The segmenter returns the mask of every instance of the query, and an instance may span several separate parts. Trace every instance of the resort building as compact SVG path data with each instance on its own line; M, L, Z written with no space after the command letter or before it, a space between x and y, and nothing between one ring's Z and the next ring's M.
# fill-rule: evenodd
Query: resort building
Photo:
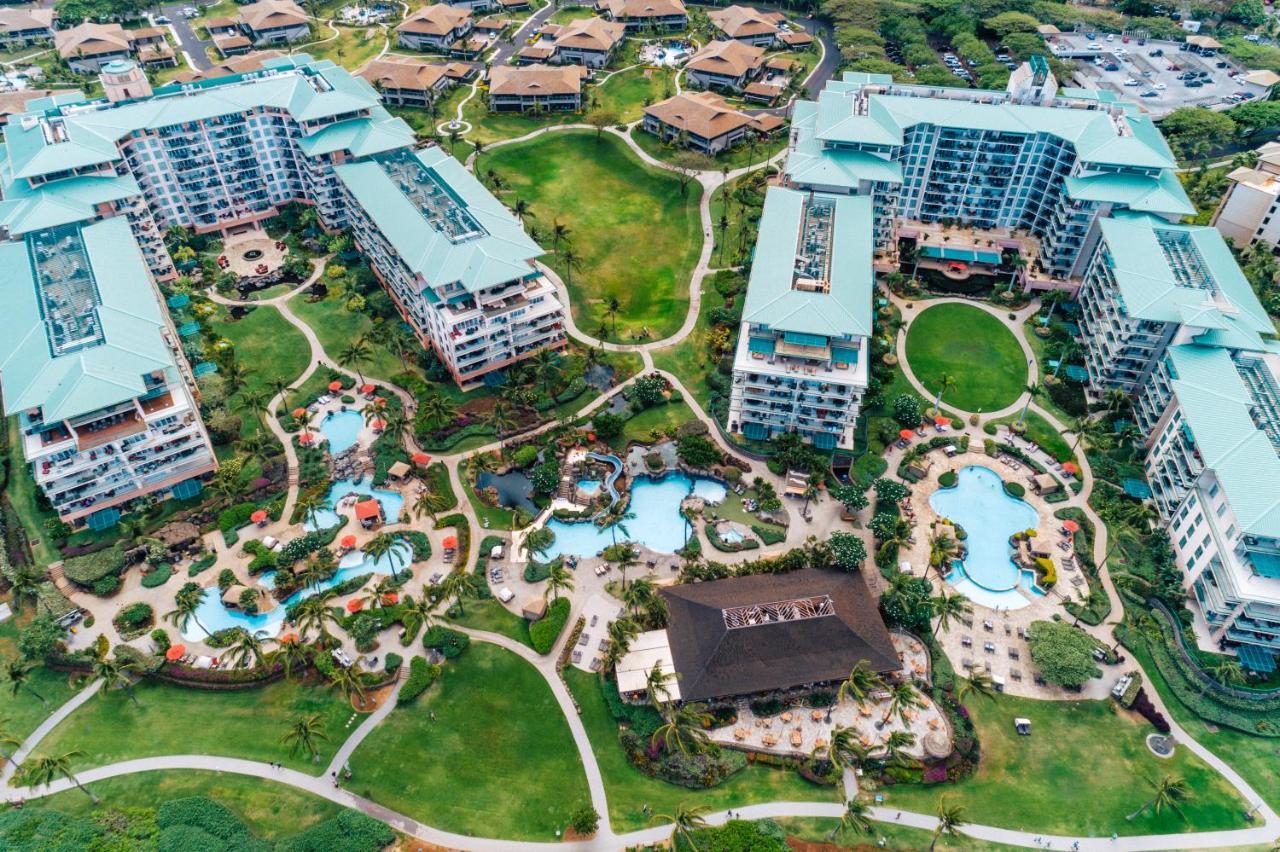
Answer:
M901 665L891 636L861 575L807 569L784 574L747 576L706 582L681 584L659 589L670 611L667 628L638 635L616 668L618 689L628 700L645 700L648 673L655 667L674 676L665 686L672 700L686 702L721 701L781 690L821 688L842 681L861 663L879 673L897 673Z
M463 389L478 386L486 376L544 348L559 348L565 344L564 311L552 284L533 263L543 252L526 234L518 220L453 157L437 147L412 152L404 148L334 168L349 201L347 222L370 264L423 344L432 347Z
M53 8L0 8L0 46L7 51L50 42L53 38Z
M442 53L466 53L465 39L473 30L473 20L470 11L441 3L436 3L417 10L396 27L398 44L405 48Z
M307 15L301 7L291 0L260 0L243 7L240 12L240 20L245 37L256 47L279 44L287 44L308 39L311 35Z
M184 71L175 75L174 82L185 83L208 80L253 72L261 71L268 62L284 55L283 53L273 50L263 50L232 57L203 71Z
M684 30L687 26L688 21L686 8L683 0L597 0L595 9L607 15L610 20L624 24L628 30L669 31Z
M1258 161L1254 167L1242 166L1228 173L1228 187L1210 223L1238 247L1243 248L1258 240L1274 248L1280 245L1280 218L1276 215L1280 205L1280 142L1269 142L1258 148Z
M499 7L497 0L442 0L449 5L468 10L473 13L478 12L485 12Z
M373 85L380 93L384 104L425 108L454 86L475 76L477 72L474 66L462 62L430 63L407 57L388 57L369 61L358 75Z
M623 24L612 22L596 16L572 21L563 25L547 24L540 31L541 38L535 44L524 47L517 55L521 61L545 61L567 64L575 64L594 69L604 68L624 41L626 28Z
M784 121L777 116L769 114L752 115L734 109L721 97L711 92L680 93L644 109L643 129L663 139L712 156L729 149L746 139L750 133L766 135L780 129Z
M775 186L766 193L735 357L728 421L729 431L754 440L767 440L780 434L797 433L820 449L852 448L861 401L869 383L872 280L872 203L869 197L806 192Z
M690 58L685 67L686 78L695 88L724 90L734 92L740 92L761 73L764 66L764 49L737 40L720 40L710 42L699 50Z
M87 74L96 72L112 61L134 58L144 65L168 66L177 65L176 56L167 41L164 29L155 27L126 30L117 23L103 24L87 22L68 29L56 31L54 35L54 45L60 56L74 72Z
M96 209L118 203L121 195L137 195L137 185L128 177L69 177L54 187L3 202L9 241L0 244L0 290L12 330L0 340L0 373L3 377L5 415L17 417L23 454L39 487L65 522L97 528L112 526L127 503L145 495L189 497L201 491L200 478L216 469L213 450L195 404L195 385L130 228L127 214L94 221Z
M763 12L752 7L740 5L733 5L720 9L711 9L707 14L714 28L728 39L762 47L773 47L782 33L780 25L786 18L779 12Z
M532 65L519 66L495 65L489 70L489 108L494 112L528 111L537 110L545 112L574 111L581 109L583 81L587 73L585 67L573 65L562 66Z

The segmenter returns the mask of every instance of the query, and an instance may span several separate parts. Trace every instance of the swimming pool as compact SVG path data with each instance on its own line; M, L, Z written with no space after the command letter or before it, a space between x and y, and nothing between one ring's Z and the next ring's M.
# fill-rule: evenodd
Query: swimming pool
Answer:
M214 586L205 590L194 618L189 621L182 633L186 641L199 641L211 633L235 627L270 638L278 635L290 605L361 574L374 573L390 575L394 556L390 553L378 560L373 560L361 551L350 551L340 559L338 571L329 579L318 584L318 588L304 588L282 601L271 612L255 615L249 615L239 610L229 610L223 605L218 588ZM412 549L407 542L399 542L394 549L400 559L394 563L397 571L409 566L413 562ZM259 584L268 589L274 588L274 571L261 575Z
M602 481L593 479L581 479L576 483L577 490L584 494L592 497L598 493L602 486Z
M690 492L712 503L722 502L726 494L726 487L717 481L703 478L692 478L683 474L670 474L659 480L641 480L634 483L628 511L636 516L622 523L627 531L617 530L617 541L629 540L660 553L673 553L685 544L685 529L691 529L679 514L680 503ZM561 555L591 556L614 543L613 530L599 528L591 522L568 523L552 518L546 525L557 537L545 556L549 560Z
M1006 495L1000 476L986 467L968 466L959 471L957 484L954 488L938 489L930 498L930 505L938 514L959 524L967 532L967 554L963 562L956 562L949 580L963 593L977 603L994 608L1017 608L1029 603L1018 589L1043 594L1013 561L1009 539L1014 533L1038 526L1039 514L1026 501Z
M335 455L341 453L355 445L364 422L362 415L355 411L347 410L336 412L330 412L320 423L319 430L325 437L330 454Z
M403 497L397 492L373 488L366 479L358 482L349 479L335 481L326 496L326 507L317 511L312 518L304 521L303 527L307 531L329 528L341 522L341 517L334 508L343 498L351 494L377 498L382 507L384 519L388 523L395 523L400 518L404 501Z
M741 531L734 527L729 527L723 532L718 533L720 540L730 544L739 544L745 540L745 536Z

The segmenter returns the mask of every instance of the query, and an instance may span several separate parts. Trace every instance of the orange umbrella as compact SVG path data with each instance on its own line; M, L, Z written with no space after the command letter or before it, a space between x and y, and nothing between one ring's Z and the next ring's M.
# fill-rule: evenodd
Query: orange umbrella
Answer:
M289 644L298 642L299 638L297 634L291 633L287 633L278 638L278 642L281 644Z
M412 463L416 465L425 465L429 463L431 459L431 456L424 452L419 451L412 454L411 459Z
M373 393L376 389L375 385L366 383L360 389L363 394Z
M337 392L342 390L342 383L336 380L329 383L328 388L330 392Z
M362 608L362 602L358 599L352 599L347 602L346 607L347 610L352 613L359 612Z
M292 410L292 416L296 418L301 418L305 416L307 412L305 408L299 407Z
M447 549L452 549L457 547L457 538L454 536L448 536L442 541L442 546Z
M298 439L299 443L304 444L309 444L313 442L314 438L314 434L310 433L304 433L300 435L299 434Z
M910 440L914 437L914 433L912 430L903 428L899 433L901 439L906 440Z
M268 513L264 510L260 509L255 511L251 514L250 519L253 523L258 524L264 523L268 517Z
M1063 471L1074 475L1079 472L1079 468L1076 463L1068 461L1063 464L1062 467Z
M398 593L394 592L386 593L382 598L382 603L385 605L393 605L398 603L399 597Z
M1073 520L1068 519L1063 521L1063 528L1070 533L1076 533L1080 528L1079 524Z
M381 419L376 419L372 422L371 427L376 431L383 431L386 427L386 422Z
M355 535L345 535L340 541L340 546L345 549L350 549L356 546L357 539Z
M593 442L597 440L597 435L593 432L589 432L587 436L589 441Z
M951 419L941 415L937 415L939 416L935 416L934 421L935 425L942 426L949 425Z
M173 662L182 658L186 653L185 645L181 644L173 645L166 651L165 657L167 661Z

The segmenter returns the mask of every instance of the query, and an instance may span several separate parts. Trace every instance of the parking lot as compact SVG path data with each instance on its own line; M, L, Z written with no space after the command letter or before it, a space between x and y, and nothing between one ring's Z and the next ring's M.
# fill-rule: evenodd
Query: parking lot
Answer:
M1265 89L1238 81L1231 76L1244 70L1227 56L1203 56L1183 48L1179 42L1149 40L1144 44L1115 35L1109 42L1106 34L1098 33L1091 40L1086 33L1066 33L1050 37L1050 46L1060 58L1077 57L1079 75L1086 79L1091 87L1113 91L1141 104L1157 119L1181 106L1203 105L1217 109L1235 105L1229 98L1236 93L1246 93L1256 98L1264 93ZM1183 78L1190 72L1200 73L1194 80Z

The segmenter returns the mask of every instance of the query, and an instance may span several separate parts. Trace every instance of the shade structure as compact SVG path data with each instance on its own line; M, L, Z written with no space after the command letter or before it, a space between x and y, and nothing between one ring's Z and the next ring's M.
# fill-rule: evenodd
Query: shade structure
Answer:
M1076 474L1080 471L1078 465L1069 461L1062 464L1062 470L1067 473Z
M934 421L935 425L941 426L945 426L950 424L950 419L947 417L942 415L938 415L934 417Z
M286 644L295 643L299 641L298 635L294 633L286 633L277 640L280 644Z
M114 507L110 507L93 513L86 518L86 524L92 530L99 531L109 529L114 526L119 520L121 516L120 510Z
M361 385L361 393L365 394L369 394L373 393L376 389L375 385L368 383Z
M381 431L385 429L387 424L384 420L379 418L374 420L371 424L371 428L376 431Z
M340 546L345 549L350 549L355 547L357 542L356 535L350 535L343 536L340 541Z
M899 435L903 440L910 440L914 437L914 433L912 430L903 428L905 429L900 430Z
M311 444L314 440L315 437L313 433L306 432L298 436L298 440L300 444Z
M186 653L185 645L181 644L171 645L166 652L165 656L168 661L172 662L181 659Z
M414 465L425 465L429 463L431 459L431 456L424 452L419 451L411 454L411 460Z
M352 599L347 602L346 609L350 612L354 613L360 611L362 608L362 602L358 599Z
M454 536L448 536L442 541L442 546L447 549L452 549L457 547L457 538Z
M172 490L172 494L175 499L189 499L200 494L203 490L203 482L197 478L193 478L177 483Z
M336 380L329 383L328 387L329 391L334 393L338 392L342 390L342 383Z
M354 514L357 520L373 520L381 517L382 512L381 505L377 499L369 499L363 501L357 502L354 507Z
M300 408L295 408L292 412L292 416L296 418L301 418L305 416L307 412L305 408L298 407Z
M268 513L264 510L260 509L255 511L251 514L250 519L253 523L258 524L264 523L268 517Z
M1080 527L1078 523L1073 520L1068 519L1063 521L1063 528L1070 533L1075 533L1079 531Z
M399 601L399 594L395 592L389 592L382 596L382 601L383 605L388 606L397 604Z

